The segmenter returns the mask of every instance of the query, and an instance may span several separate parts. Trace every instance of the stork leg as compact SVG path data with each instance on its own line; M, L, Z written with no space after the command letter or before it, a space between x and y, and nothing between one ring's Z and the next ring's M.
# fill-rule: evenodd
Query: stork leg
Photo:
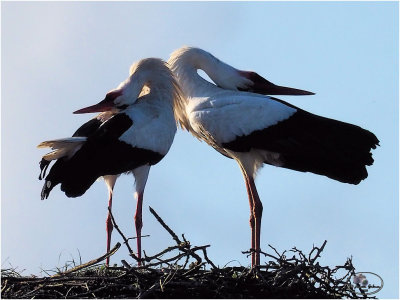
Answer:
M251 263L252 267L256 266L260 264L260 241L261 225L262 211L263 209L262 204L259 198L257 190L254 181L254 179L251 175L250 177L241 165L241 168L245 181L247 191L249 200L250 212L250 220L249 220L251 231L251 249L255 251L251 253Z
M111 236L113 229L113 225L111 219L112 200L113 196L113 191L115 183L117 179L118 175L105 175L107 176L103 176L103 178L105 182L108 189L109 194L108 207L108 215L106 221L107 242L107 252L111 251L110 250ZM106 266L110 266L109 265L110 258L108 256L106 259Z
M135 222L136 231L137 251L137 255L139 259L138 263L139 267L141 264L141 260L140 262L141 256L141 232L143 224L142 221L142 211L143 197L143 193L136 193L137 197L137 204L135 218L134 216Z
M254 181L253 177L249 177L249 184L253 200L252 213L254 218L255 232L255 248L254 248L256 252L255 255L255 264L256 266L260 265L260 247L261 229L261 225L263 206L260 200Z
M137 204L136 211L134 219L135 219L136 234L137 244L137 256L139 260L137 265L141 266L141 232L143 223L142 222L142 213L143 195L148 176L150 168L150 165L144 165L132 170L132 172L135 178L135 182L136 188L135 197L137 200Z
M110 212L112 208L112 194L113 194L112 190L109 190L108 211L108 215L106 221L107 240L107 254L110 250L111 236L113 229ZM107 257L106 260L106 266L109 266L109 263L110 257Z
M251 190L249 181L247 176L245 172L243 172L244 177L247 191L249 200L250 212L250 217L249 221L251 230L251 249L255 249L256 248L255 239L255 221L253 211L253 198ZM253 251L251 254L251 262L252 268L255 264L255 256Z

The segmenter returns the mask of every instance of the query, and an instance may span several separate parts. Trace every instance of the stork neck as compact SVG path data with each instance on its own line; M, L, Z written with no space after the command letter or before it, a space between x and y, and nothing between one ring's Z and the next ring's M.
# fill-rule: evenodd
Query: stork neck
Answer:
M146 101L151 102L158 105L164 106L168 106L172 108L174 99L174 81L170 74L162 74L161 72L156 75L151 74L143 78L141 82L141 91L139 96L146 96Z
M166 86L160 86L155 83L153 84L149 85L150 89L149 96L150 96L148 101L151 101L152 103L156 103L163 106L167 105L169 107L173 108L173 99L174 101L173 95L173 91L172 87Z
M198 97L205 96L210 93L210 90L217 89L219 88L214 85L203 78L197 73L198 68L202 70L215 81L216 75L216 67L219 61L209 53L197 48L185 48L182 52L172 56L169 61L172 70L176 76L186 97ZM204 90L207 90L207 94L203 93Z

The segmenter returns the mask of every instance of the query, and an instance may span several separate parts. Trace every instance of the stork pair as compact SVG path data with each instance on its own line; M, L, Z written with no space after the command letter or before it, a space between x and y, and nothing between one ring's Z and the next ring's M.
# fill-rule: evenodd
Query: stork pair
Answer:
M41 143L38 147L50 147L54 150L42 157L40 179L45 178L41 199L47 198L53 187L61 183L61 190L69 197L82 196L98 177L103 177L109 189L109 208L111 209L114 184L120 173L130 172L135 176L137 205L135 219L138 258L141 259L141 239L143 195L150 168L161 160L171 147L178 124L199 139L204 141L226 157L234 159L239 165L244 177L250 206L251 248L251 263L253 267L260 264L260 238L262 206L254 181L257 171L265 164L322 175L344 183L357 184L368 176L366 168L374 162L370 150L375 149L379 142L373 133L354 125L314 115L281 100L266 95L312 95L312 92L275 85L256 73L238 70L199 48L184 47L172 53L168 63L156 58L144 59L132 65L129 77L116 88L108 93L103 101L95 105L79 110L74 113L102 112L83 125L69 138L48 141ZM106 221L107 237L107 250L109 252L112 226L109 214ZM198 76L197 69L202 70L213 80L214 84ZM47 168L52 160L56 161L46 177Z

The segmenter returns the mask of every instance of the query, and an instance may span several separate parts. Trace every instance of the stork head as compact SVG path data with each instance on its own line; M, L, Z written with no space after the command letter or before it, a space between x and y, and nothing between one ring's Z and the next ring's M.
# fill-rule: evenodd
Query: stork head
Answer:
M225 89L244 91L268 95L314 95L313 92L277 85L264 78L255 72L239 70L215 58L215 62L212 70L210 67L208 72L206 72L217 85Z
M218 59L210 53L199 48L189 47L182 47L171 54L169 61L173 71L179 76L180 70L183 68L196 69L202 69L212 80L216 85L224 89L238 91L245 91L269 95L313 95L314 93L308 91L276 85L257 74L258 73L239 70Z
M138 74L132 73L132 74L115 89L108 92L103 100L96 104L76 111L73 114L89 113L111 111L117 112L136 102L136 101L144 86L145 82L143 79L143 76L138 76Z
M152 87L156 88L166 86L173 87L173 75L162 59L152 58L147 58L133 64L130 68L130 76L115 89L107 93L105 99L95 105L91 106L75 111L74 114L110 111L115 111L117 112L136 102L139 96L149 93Z
M135 76L135 74L132 74L115 89L107 93L105 98L97 104L75 111L74 114L113 111L117 112L136 102L137 99L144 86L144 83L141 77Z

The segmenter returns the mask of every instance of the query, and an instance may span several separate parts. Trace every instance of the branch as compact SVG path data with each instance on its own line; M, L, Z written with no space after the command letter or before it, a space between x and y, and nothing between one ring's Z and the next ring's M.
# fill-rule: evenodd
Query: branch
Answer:
M118 242L111 250L102 256L96 259L90 261L84 264L82 264L78 266L64 272L59 273L52 276L50 277L52 278L66 275L77 271L92 265L96 264L100 262L108 257L112 256L120 247L122 245Z
M327 243L327 240L325 240L323 244L320 248L314 246L309 255L309 261L313 264L318 257L320 257L320 253L322 252L324 248ZM315 256L315 257L310 260L312 254L316 249L317 251L317 252Z
M149 205L149 208L150 212L154 215L157 220L167 231L173 238L176 242L179 245L183 244L182 243L179 239L177 235L170 229L154 210Z

